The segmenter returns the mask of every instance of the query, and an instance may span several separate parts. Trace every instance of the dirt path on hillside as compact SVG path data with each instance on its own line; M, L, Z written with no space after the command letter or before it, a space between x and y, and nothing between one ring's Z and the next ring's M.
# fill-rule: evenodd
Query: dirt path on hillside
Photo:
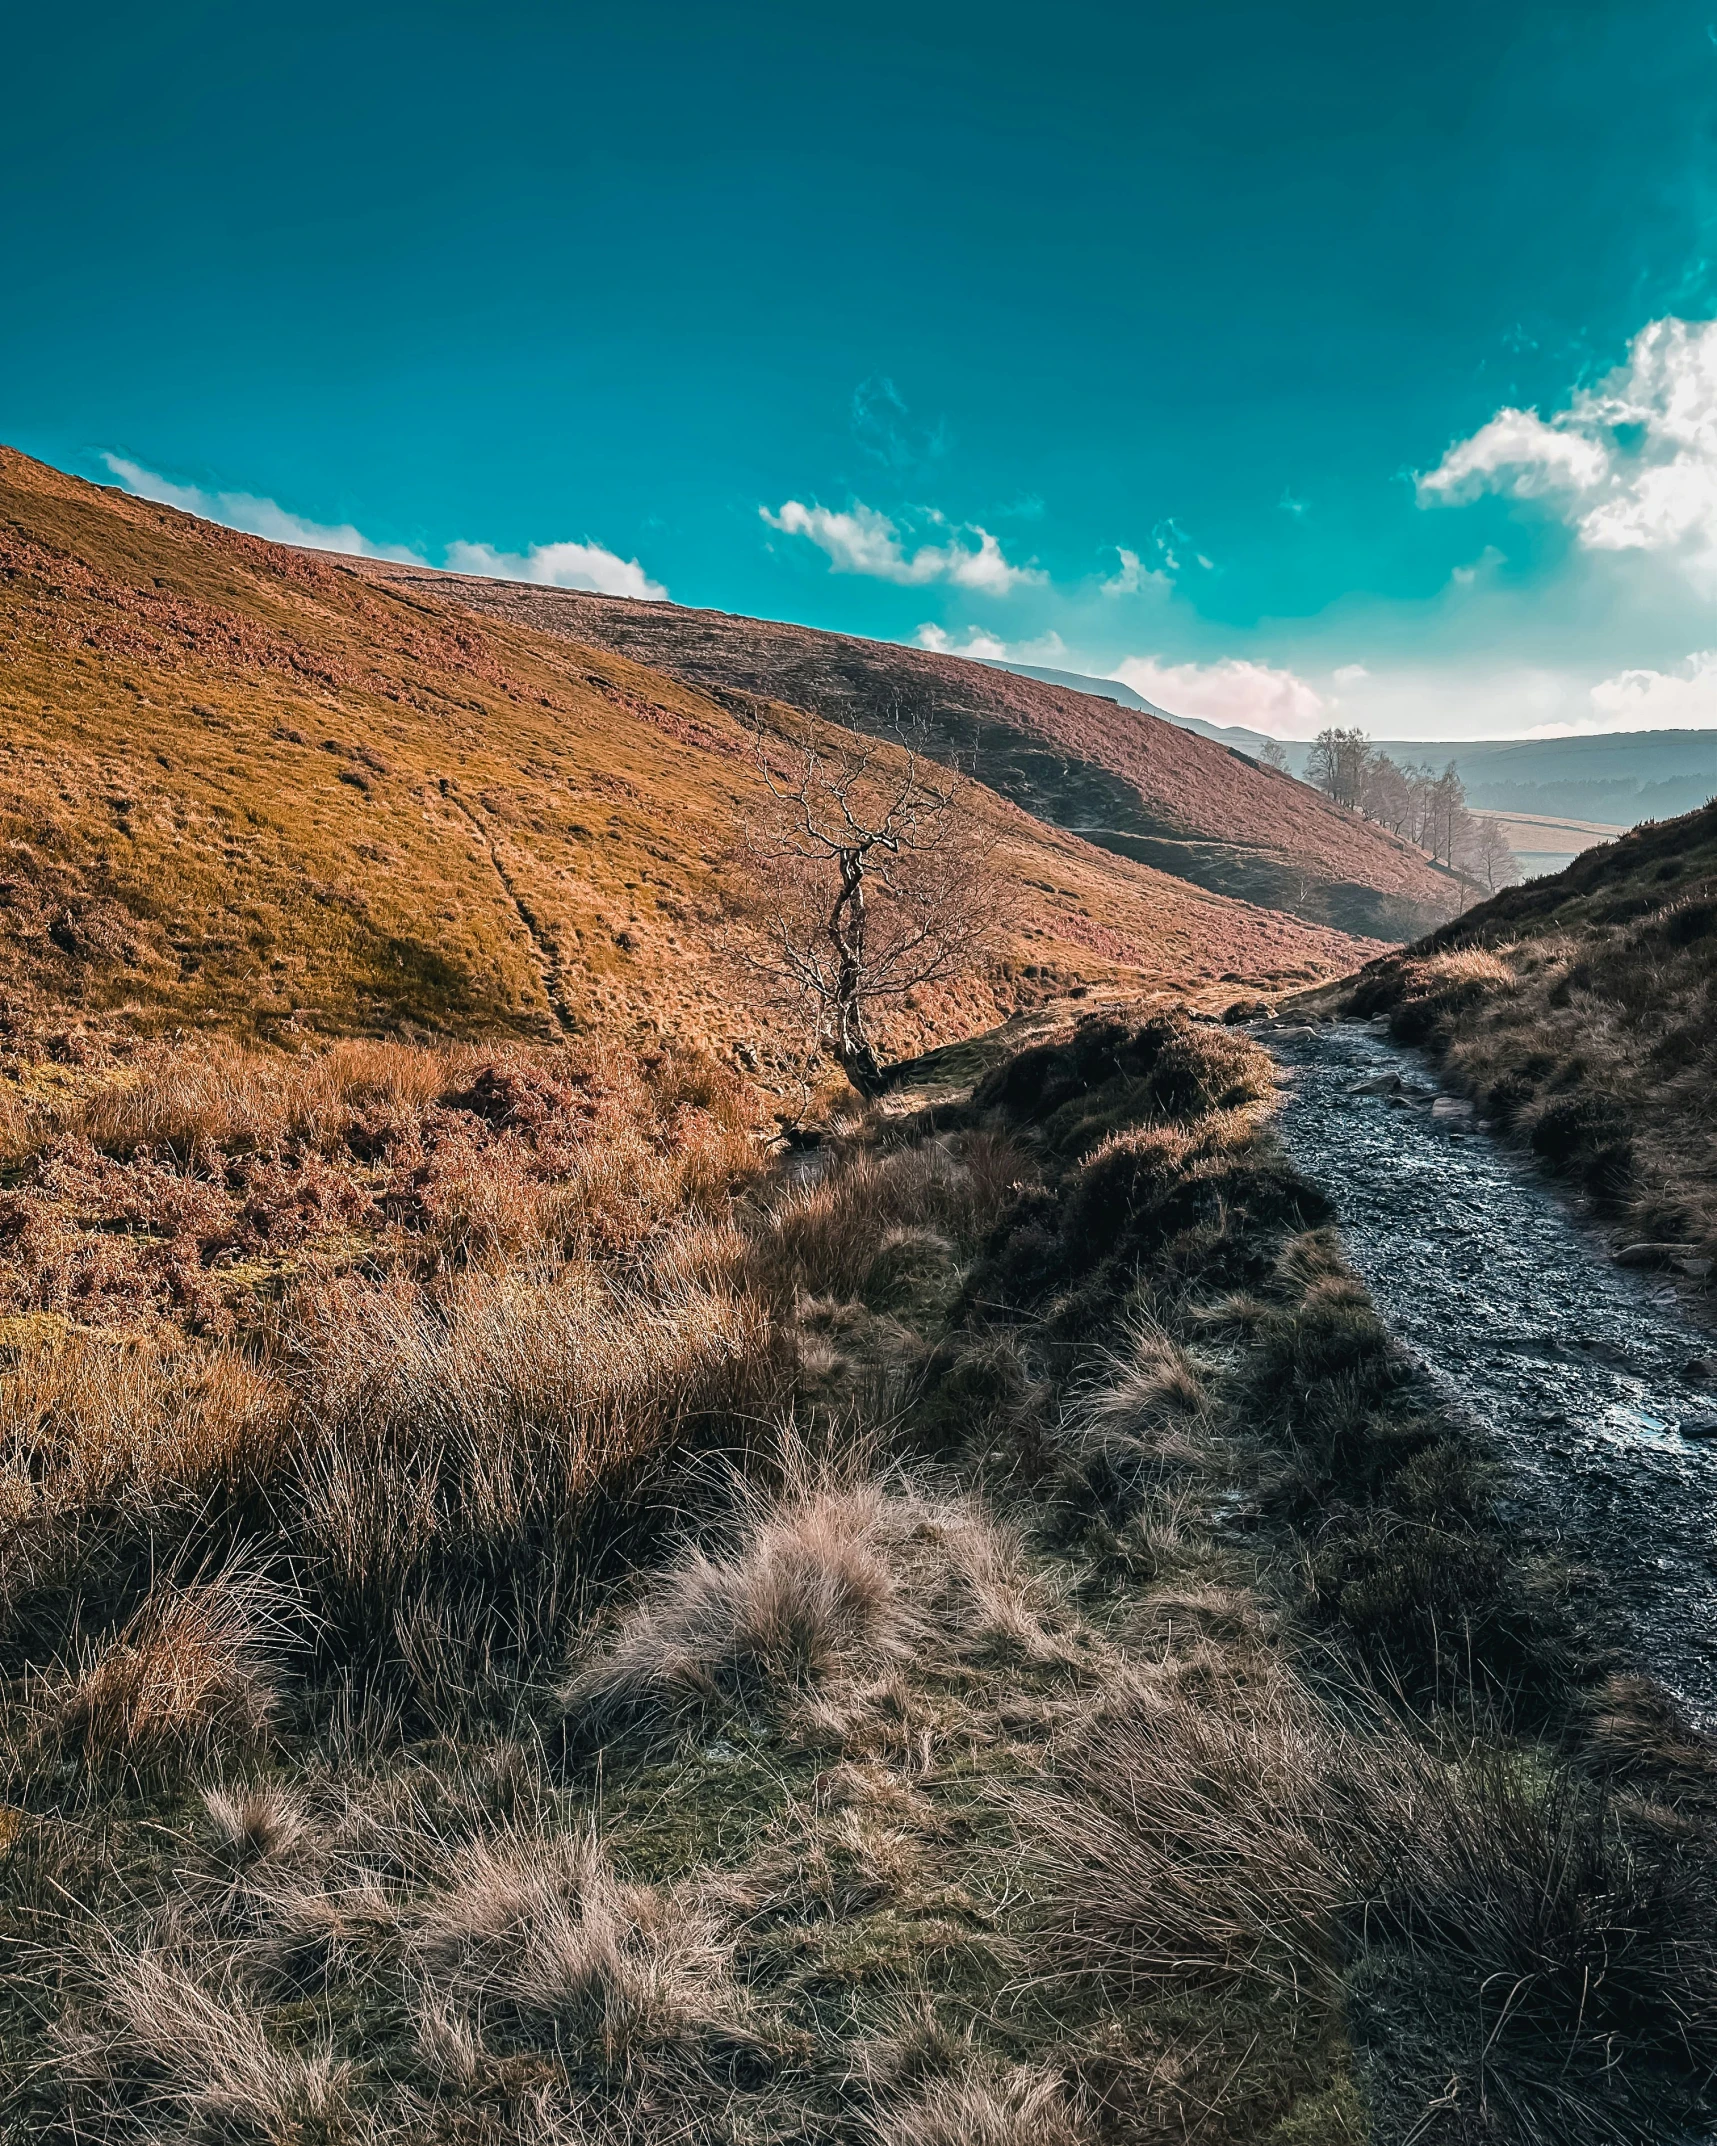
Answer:
M1285 1075L1281 1132L1294 1159L1333 1199L1349 1252L1391 1325L1457 1407L1490 1433L1510 1466L1521 1525L1559 1541L1566 1553L1601 1570L1612 1584L1640 1665L1658 1675L1705 1725L1717 1727L1717 1387L1696 1368L1717 1352L1664 1285L1619 1268L1525 1159L1473 1126L1467 1106L1440 1093L1428 1061L1360 1023L1258 1029Z

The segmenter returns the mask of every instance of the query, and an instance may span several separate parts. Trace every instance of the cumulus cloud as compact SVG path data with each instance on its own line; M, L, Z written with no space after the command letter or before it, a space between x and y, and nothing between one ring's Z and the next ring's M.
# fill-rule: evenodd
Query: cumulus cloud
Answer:
M1436 469L1417 479L1420 503L1455 502L1492 490L1513 496L1554 498L1588 550L1671 552L1706 570L1717 568L1717 322L1666 317L1648 324L1632 341L1627 360L1595 386L1575 392L1566 408L1545 419L1535 411L1503 408L1471 437L1452 446Z
M290 546L420 565L429 563L421 554L405 548L376 544L351 525L320 525L287 511L271 499L235 492L212 493L174 483L122 457L107 452L102 460L132 493L217 523ZM627 561L596 543L563 542L534 546L525 554L504 553L486 544L460 540L447 546L443 563L447 571L639 598L666 599L667 589L649 578L636 559Z
M321 525L288 512L271 499L239 492L208 493L196 487L180 486L116 454L104 453L101 459L127 489L137 495L196 516L276 542L301 547L407 563L425 563L409 549L376 544L351 525Z
M970 626L964 643L956 641L940 624L928 622L920 625L915 635L916 645L929 651L977 659L1006 660L1052 665L1063 663L1068 652L1058 633L1051 631L1030 642L1011 644L982 628Z
M1195 716L1215 724L1240 726L1286 737L1314 733L1327 716L1326 702L1316 689L1292 671L1233 657L1210 664L1170 664L1155 658L1127 658L1110 675L1133 688L1142 697L1174 714Z
M1623 671L1591 687L1591 699L1603 729L1640 730L1663 728L1709 728L1717 726L1717 649L1692 653L1677 671L1667 672L1644 668Z
M911 586L942 582L993 595L1005 595L1022 586L1045 583L1047 576L1032 565L1017 566L1007 561L995 536L973 524L941 545L924 544L908 554L897 525L887 516L858 502L845 512L788 499L776 512L761 506L760 516L768 525L785 534L805 537L828 556L833 571L859 574ZM978 540L975 547L959 540L962 533Z
M1359 683L1371 675L1366 666L1358 663L1352 663L1336 668L1331 675L1334 683L1343 687Z
M501 552L486 544L460 540L448 545L444 562L448 571L640 599L665 600L669 591L649 577L637 559L626 560L596 543L566 541L536 546L523 554Z

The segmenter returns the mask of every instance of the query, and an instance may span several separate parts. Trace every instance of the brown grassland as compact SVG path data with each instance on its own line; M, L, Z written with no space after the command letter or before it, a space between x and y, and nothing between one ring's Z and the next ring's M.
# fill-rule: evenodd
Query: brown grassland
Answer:
M1588 1196L1631 1260L1708 1284L1717 1256L1717 805L1642 828L1576 859L1562 874L1504 892L1405 952L1375 961L1340 996L1358 1013L1387 1015L1398 1038L1431 1048L1487 1115Z
M0 449L0 1017L13 1035L50 1040L62 1060L104 1038L210 1025L287 1045L315 1035L669 1034L709 1050L781 1058L796 1041L721 963L751 894L734 850L762 790L750 731L700 691L592 647L474 615L426 584L399 590L364 579L348 564L262 542L65 476ZM917 1049L1083 984L1222 1002L1236 983L1273 991L1343 972L1368 947L1113 859L980 790L1020 912L982 972L899 1007L888 1044Z
M14 2136L54 2141L788 2142L1528 2142L1681 2137L1717 2058L1717 1769L1662 1699L1604 1655L1602 1600L1502 1525L1486 1462L1403 1363L1270 1130L1270 1064L1235 1032L1166 1014L1085 1024L991 1064L975 1090L831 1124L820 1146L764 1163L732 1075L684 1050L347 1043L299 1060L206 1040L33 1106L12 1131L13 1309L0 1344L0 2051Z
M931 749L974 759L986 782L1046 823L1086 833L1112 853L1159 867L1206 888L1258 901L1304 918L1387 939L1412 938L1454 912L1471 890L1416 846L1332 804L1315 790L1194 734L1095 694L1075 691L960 658L744 616L364 562L360 571L383 586L448 591L475 610L622 655L732 704L759 698L795 705L860 731L886 731L903 714L926 724Z

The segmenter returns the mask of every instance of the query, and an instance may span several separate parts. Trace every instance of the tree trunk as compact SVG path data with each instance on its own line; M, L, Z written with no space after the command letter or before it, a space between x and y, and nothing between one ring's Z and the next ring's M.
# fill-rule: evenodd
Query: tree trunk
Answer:
M849 1082L867 1100L879 1095L885 1086L883 1070L864 1025L862 991L866 914L863 853L855 848L840 851L841 889L830 917L829 935L837 955L832 1007L836 1051Z

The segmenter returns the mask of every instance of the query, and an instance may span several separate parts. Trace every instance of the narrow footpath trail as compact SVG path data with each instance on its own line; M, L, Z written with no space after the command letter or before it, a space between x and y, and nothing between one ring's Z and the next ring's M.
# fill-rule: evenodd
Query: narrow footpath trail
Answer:
M1279 1127L1296 1164L1333 1199L1349 1253L1390 1324L1455 1406L1489 1432L1513 1474L1513 1507L1522 1524L1608 1576L1640 1666L1656 1674L1706 1727L1717 1727L1717 1383L1717 1348L1660 1281L1619 1268L1526 1159L1472 1125L1466 1106L1440 1095L1430 1063L1366 1024L1347 1022L1313 1028L1262 1027L1255 1032L1277 1059L1286 1086Z

